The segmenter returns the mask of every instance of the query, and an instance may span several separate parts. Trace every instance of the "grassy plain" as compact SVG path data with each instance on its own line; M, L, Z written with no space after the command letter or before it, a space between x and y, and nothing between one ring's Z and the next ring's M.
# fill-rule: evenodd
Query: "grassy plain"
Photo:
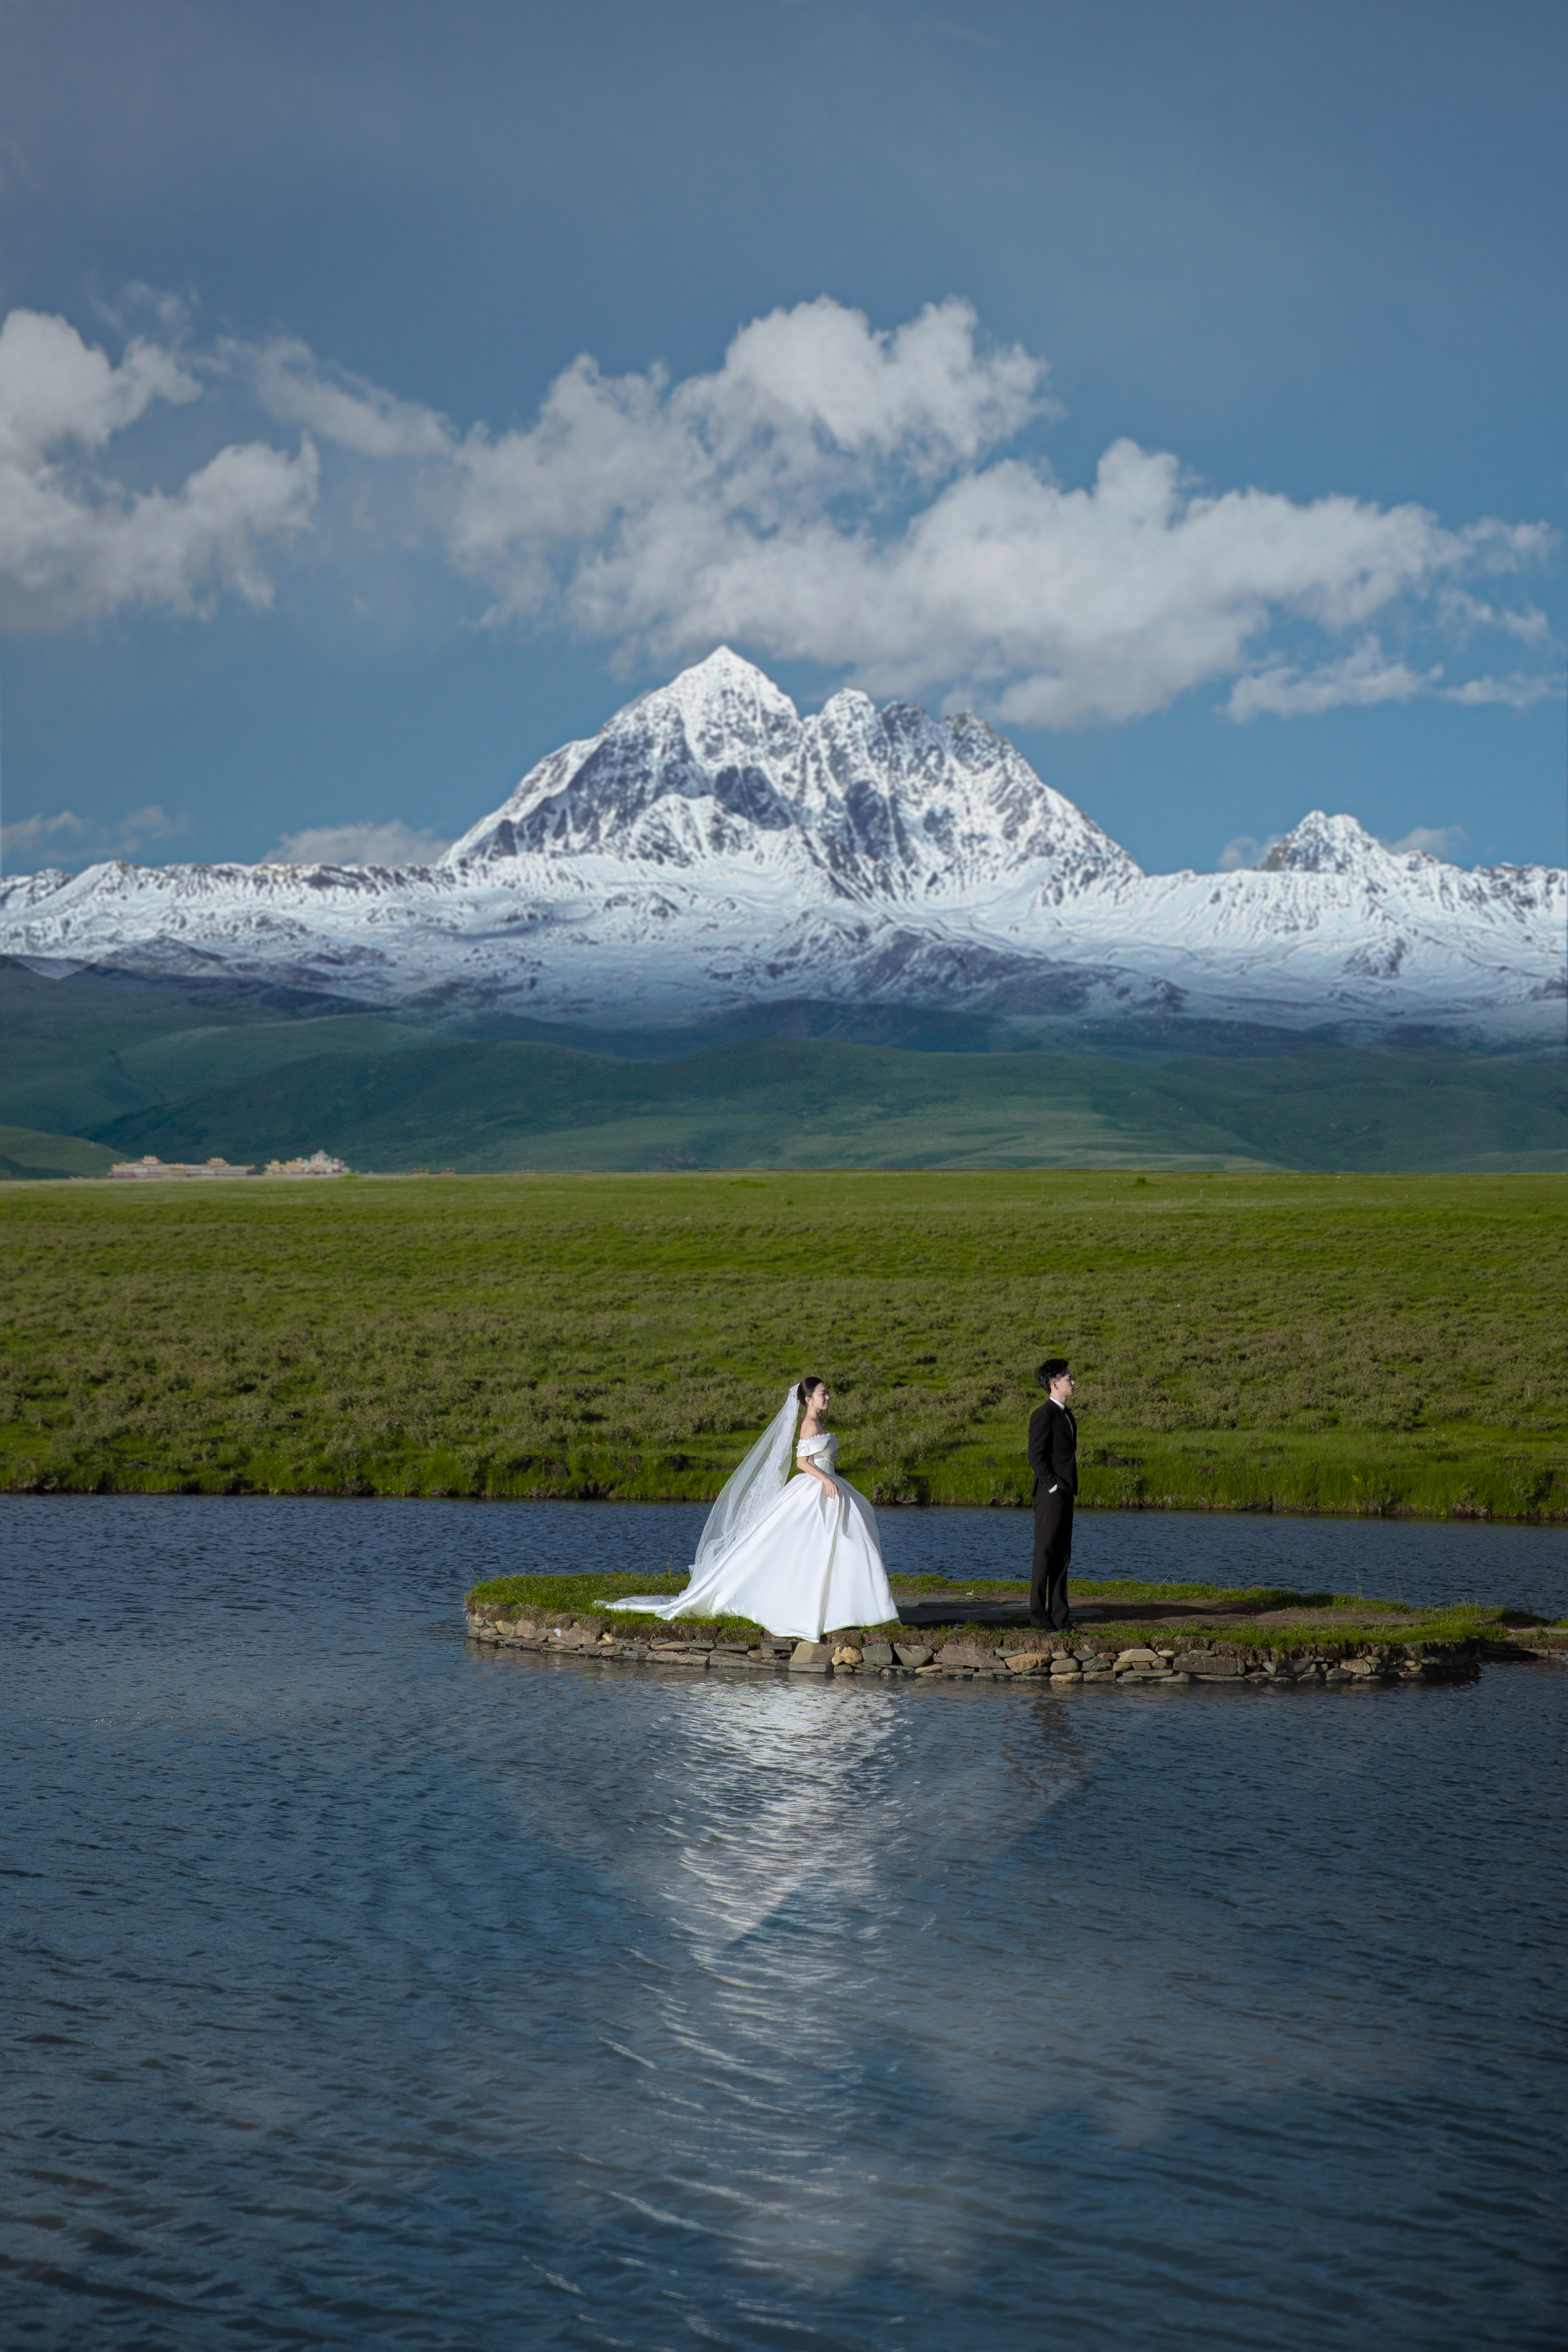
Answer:
M1029 1492L1023 1446L1034 1361L1061 1349L1079 1370L1085 1504L1568 1517L1568 1180L1554 1178L794 1171L785 1173L468 1177L131 1188L16 1184L0 1190L5 1334L0 1360L0 1476L14 1488L710 1497L795 1376L818 1370L834 1384L846 1473L878 1498L1017 1505Z

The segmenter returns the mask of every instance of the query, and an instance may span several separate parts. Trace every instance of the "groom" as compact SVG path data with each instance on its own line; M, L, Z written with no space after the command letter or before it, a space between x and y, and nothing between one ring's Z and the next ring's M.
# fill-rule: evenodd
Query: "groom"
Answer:
M1076 1424L1069 1403L1076 1386L1066 1359L1052 1356L1040 1365L1036 1375L1048 1400L1033 1412L1029 1423L1028 1458L1034 1475L1035 1545L1030 1600L1030 1623L1058 1631L1071 1628L1066 1584L1072 1543L1074 1500L1078 1487Z

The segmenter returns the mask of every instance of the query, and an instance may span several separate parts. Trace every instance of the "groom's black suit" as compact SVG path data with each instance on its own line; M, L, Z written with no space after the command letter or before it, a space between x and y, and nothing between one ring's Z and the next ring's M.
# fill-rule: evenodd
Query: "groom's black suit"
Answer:
M1034 1473L1035 1543L1030 1602L1030 1622L1059 1629L1068 1622L1067 1575L1071 1553L1074 1504L1078 1485L1076 1455L1076 1423L1069 1409L1050 1399L1030 1416L1027 1455Z

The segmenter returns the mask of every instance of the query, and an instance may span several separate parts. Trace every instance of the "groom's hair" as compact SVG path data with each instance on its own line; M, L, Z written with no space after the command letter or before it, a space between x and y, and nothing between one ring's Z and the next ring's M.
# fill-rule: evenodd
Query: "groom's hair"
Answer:
M1068 1360L1054 1356L1047 1359L1038 1366L1036 1376L1040 1386L1048 1391L1051 1381L1067 1373L1069 1369Z

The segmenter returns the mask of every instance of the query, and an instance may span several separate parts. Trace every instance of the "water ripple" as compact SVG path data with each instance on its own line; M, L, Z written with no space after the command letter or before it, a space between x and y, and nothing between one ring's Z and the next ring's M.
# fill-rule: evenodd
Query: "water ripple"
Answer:
M1443 1690L1257 1695L730 1681L477 1653L463 1644L455 1599L504 1549L508 1515L474 1509L94 1500L7 1507L14 1663L5 1691L6 2243L0 2285L8 2343L135 2352L248 2352L273 2346L851 2347L888 2352L1027 2346L1557 2347L1564 2297L1564 1677L1521 1666Z

